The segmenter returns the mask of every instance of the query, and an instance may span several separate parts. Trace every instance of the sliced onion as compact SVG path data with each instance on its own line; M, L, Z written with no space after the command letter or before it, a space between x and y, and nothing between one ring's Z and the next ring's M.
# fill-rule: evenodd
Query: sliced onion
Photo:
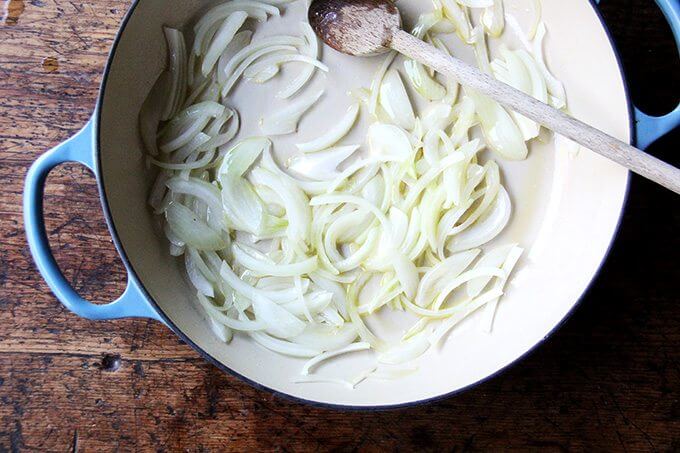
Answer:
M163 28L168 47L169 63L169 71L172 81L167 103L161 115L161 120L165 121L173 117L179 110L183 103L186 92L187 70L187 58L186 45L183 34L178 30L167 27Z
M433 102L425 109L421 117L422 124L423 128L427 131L434 129L438 129L442 130L447 128L450 124L452 120L452 108L449 104L441 102Z
M475 8L485 8L490 7L494 5L494 0L455 0L460 4L468 7Z
M316 356L323 352L323 351L311 346L306 346L283 340L280 340L261 332L251 332L250 334L253 339L262 346L277 353L294 357L307 358L311 358Z
M262 84L270 80L276 76L280 71L280 67L276 65L271 65L273 66L268 66L263 69L255 74L253 76L250 80L255 83Z
M242 320L232 318L226 315L220 310L214 306L212 302L200 293L197 294L197 298L201 305L215 321L228 327L235 330L247 332L253 332L262 330L266 327L264 323L258 321Z
M443 288L446 282L457 277L470 266L470 265L479 254L481 250L472 250L455 254L433 267L421 278L414 303L421 307L427 307L432 303Z
M359 145L351 145L347 146L341 146L334 148L330 148L324 151L295 156L290 159L288 164L288 168L295 173L301 176L311 179L321 181L337 178L340 174L338 167L359 149Z
M509 276L519 260L524 250L518 247L514 247L509 253L501 269ZM499 303L500 295L489 301L488 305L486 307L484 315L486 319L485 325L485 329L487 332L491 332L498 303ZM501 292L507 281L507 280L499 280L492 291L496 291Z
M542 102L548 103L548 95L545 81L532 57L526 52L522 50L513 52L502 46L501 51L505 61L495 60L492 64L494 75L501 81L512 86L517 89L531 95ZM525 140L530 140L538 136L540 131L540 125L524 116L513 111L511 114L522 132Z
M225 247L226 243L222 236L216 231L212 229L204 222L198 218L192 210L178 203L171 203L166 212L166 218L172 230L182 241L199 250L219 250Z
M250 285L237 276L227 262L223 262L220 269L220 274L226 284L239 294L250 300L256 297L263 297L278 303L285 303L293 301L297 298L297 291L293 288L281 290L263 290Z
M139 116L139 127L140 133L146 152L152 156L158 155L157 137L157 133L161 119L163 102L168 98L169 90L171 89L172 77L171 72L165 71L158 78L142 106Z
M446 90L447 94L442 101L448 104L453 105L456 101L458 97L460 86L458 82L455 78L451 77L446 77ZM452 55L450 51L447 47L441 40L436 37L432 37L431 40L433 45L446 54L450 56ZM439 22L441 23L445 21Z
M552 75L545 62L543 51L543 44L547 31L544 23L540 23L537 29L535 38L533 42L533 55L539 69L543 75L550 94L555 98L557 102L553 102L553 106L557 108L562 108L566 106L566 93L563 84L556 78Z
M435 8L435 10L429 13L421 14L416 25L412 31L411 34L420 39L423 39L428 32L443 18L441 9Z
M309 240L311 219L312 214L309 205L309 200L302 190L294 184L276 174L270 172L261 168L256 168L252 174L253 181L259 184L264 185L276 192L283 202L288 220L288 226L286 230L287 236L294 245L303 253L306 249L306 244Z
M404 62L404 66L408 79L415 90L425 99L431 101L435 101L442 100L447 94L445 88L428 74L423 65L412 60L408 60Z
M344 116L330 129L323 135L309 142L296 145L299 150L304 153L310 153L320 151L328 148L334 145L347 135L355 123L358 116L360 107L358 103L350 106Z
M247 12L241 11L236 11L227 17L217 31L203 59L201 70L203 75L207 77L213 69L218 61L221 55L227 48L238 31L243 25L248 16Z
M192 248L187 248L187 254L191 256L192 260L199 272L200 272L211 282L217 282L217 274L206 263L201 255L201 253L196 250Z
M435 249L437 245L437 228L439 220L439 214L442 210L446 197L446 193L443 187L428 189L423 196L420 204L421 212L420 225L421 223L421 236L425 238L432 249Z
M444 15L455 25L457 35L465 42L470 43L471 39L471 27L467 11L460 6L455 0L441 0L442 8Z
M503 231L510 219L512 208L510 199L506 190L501 187L498 192L498 196L489 209L474 225L454 236L451 241L448 250L455 252L478 247L491 241Z
M376 337L364 323L358 311L357 305L359 294L366 284L369 276L363 275L358 280L349 287L347 295L348 301L347 305L349 316L359 335L362 341L369 343L371 347L379 351L386 349L383 341Z
M276 97L280 99L287 99L295 94L307 84L312 77L316 69L314 66L305 66L290 84L277 93ZM305 22L301 22L301 27L306 43L303 54L310 58L317 59L319 58L319 45L317 37L315 33L309 24Z
M226 343L230 343L233 338L233 330L226 326L217 322L212 316L209 320L210 326L212 331L222 342Z
M319 355L306 363L301 372L302 375L308 375L312 369L328 359L349 353L354 352L362 351L370 349L371 345L368 343L362 342L358 342L350 345L336 350L327 352Z
M492 73L489 61L489 56L485 33L481 25L479 25L473 29L472 33L473 47L478 66L483 72L490 74Z
M268 54L275 53L290 53L296 51L295 47L287 45L273 45L271 46L265 47L251 53L240 65L231 72L222 86L220 91L222 98L226 98L248 67L260 58ZM229 65L225 69L225 73L229 73ZM235 56L230 63L234 61L237 58ZM242 52L248 49L248 45Z
M236 34L219 58L216 72L217 76L217 80L220 85L223 85L226 81L228 76L225 72L226 65L232 60L232 58L250 44L253 35L252 31L245 30Z
M259 63L254 64L244 71L244 77L251 79L264 70L271 67L277 67L283 64L293 62L298 62L313 66L325 72L329 72L329 68L324 64L318 60L305 55L295 54L278 54L262 59Z
M240 50L229 60L226 63L222 69L222 77L226 80L233 76L237 69L250 59L251 63L268 52L264 51L268 48L284 48L284 50L296 51L295 47L304 45L304 40L294 36L281 35L265 38L263 38L249 44ZM253 55L260 55L254 58ZM244 68L249 66L250 62Z
M361 197L350 195L321 195L314 198L310 201L310 206L319 206L327 204L341 204L343 203L355 205L366 209L376 216L383 227L389 231L391 228L388 220L384 213L368 201Z
M348 317L346 306L346 295L342 285L324 276L323 273L318 271L310 273L310 277L315 284L321 288L333 294L332 299L334 305L343 318L347 319Z
M201 102L186 109L175 118L169 125L167 130L161 134L160 149L162 152L167 153L174 151L188 144L195 136L199 134L212 118L216 118L224 113L225 107L219 104L212 102Z
M419 281L418 274L415 264L405 255L396 250L392 257L395 273L400 283L403 293L410 299L415 297Z
M463 143L468 141L468 130L472 127L476 120L475 115L475 104L470 97L465 96L459 105L459 109L456 109L457 119L452 129L451 140L455 146L459 146Z
M346 258L333 263L333 265L339 272L347 272L359 268L360 266L374 251L378 242L379 234L379 230L374 228L373 228L364 242L356 251Z
M325 193L329 189L330 183L326 182L312 181L305 181L297 179L282 170L275 161L270 152L266 151L264 154L262 160L262 167L278 175L301 188L306 193L314 195Z
M297 131L298 124L302 116L320 99L325 90L319 90L304 97L300 97L290 103L285 107L268 116L264 117L260 120L260 127L263 133L269 135L283 135L292 133Z
M516 248L515 244L507 246L499 247L491 250L482 255L474 267L492 267L501 268L512 250ZM468 281L466 286L468 296L475 297L479 295L487 286L493 277L485 276Z
M489 147L503 157L509 160L525 160L528 154L528 149L525 143L523 135L506 110L497 102L468 88L467 93L470 98L474 100L477 114Z
M275 7L262 2L246 0L237 0L219 5L210 10L199 20L194 28L195 38L194 40L193 53L197 56L204 54L208 46L207 39L212 29L214 35L218 23L225 19L231 14L237 11L246 11L248 15L261 21L266 19L268 14L275 16L280 14L279 10Z
M336 350L347 346L355 341L357 337L357 327L351 324L346 324L339 328L317 324L308 324L304 332L292 340L297 344L308 346L313 346L320 349L319 353L332 350Z
M213 228L220 229L226 227L225 220L221 214L223 210L222 206L221 195L219 189L213 185L209 183L196 178L190 178L187 180L177 177L168 180L166 184L170 190L178 194L184 194L194 196L208 206L210 210L210 217L209 222Z
M289 339L299 335L305 328L305 323L293 315L281 306L262 296L256 295L252 300L254 312L257 320L263 322L266 326L266 330L269 334L282 339Z
M378 361L381 363L393 365L399 365L413 360L421 356L429 349L430 345L429 338L430 332L426 330L415 336L407 341L389 349L378 356Z
M342 379L336 378L330 378L313 375L311 376L298 376L293 379L293 383L301 384L302 383L312 383L333 384L340 385L345 387L349 390L354 390L354 385L350 382Z
M532 0L532 4L534 11L534 20L532 21L532 25L530 29L528 34L528 38L532 40L535 38L539 25L541 21L542 11L542 4L541 0Z
M420 196L423 190L439 176L444 171L451 166L465 159L465 153L457 153L447 156L441 160L437 166L430 169L411 187L406 198L403 203L403 207L405 211L410 211ZM480 145L478 140L474 140L466 145L472 148L476 148Z
M291 302L282 305L292 314L298 316L302 316L308 313L312 315L320 312L328 308L332 301L332 294L323 290L303 296L302 300L299 298Z
M489 291L470 301L463 305L463 307L446 319L441 324L430 337L429 340L432 346L436 346L451 329L477 310L486 305L488 308L492 302L502 296L503 292L497 288Z
M407 130L412 130L415 126L415 115L410 101L398 71L394 70L388 71L380 87L380 104L393 122L398 126Z
M391 51L385 59L373 79L371 84L370 95L368 102L369 111L373 116L377 118L377 111L380 89L384 76L395 59L397 55L397 51Z
M243 176L261 154L269 149L271 143L268 139L258 138L253 138L242 141L227 152L218 173L218 178L222 186L222 194L223 206L228 218L238 229L260 236L267 236L286 227L286 222L279 220L267 214L263 202L257 195L250 184Z
M476 267L473 269L465 272L445 285L444 286L432 305L434 311L439 310L450 294L464 283L476 278L488 276L496 277L503 280L507 279L507 274L503 271L501 269L489 267Z
M371 157L377 161L382 162L398 162L402 163L412 157L413 149L408 134L402 129L397 126L381 123L374 123L369 127L367 140L369 144L370 152Z
M318 262L316 257L309 258L301 262L288 264L271 264L257 259L245 252L242 248L235 244L233 249L234 259L245 267L262 275L267 275L283 277L288 277L308 274L315 271L318 267Z
M492 5L485 8L484 12L482 14L481 20L486 31L493 37L498 38L502 34L505 22L504 15L503 0L493 0Z

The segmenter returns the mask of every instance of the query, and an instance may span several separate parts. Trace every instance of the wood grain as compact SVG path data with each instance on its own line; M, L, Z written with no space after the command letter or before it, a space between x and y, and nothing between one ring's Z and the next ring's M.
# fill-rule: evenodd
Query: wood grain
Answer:
M92 111L106 54L129 1L0 0L0 18L13 18L0 21L0 261L0 451L355 451L418 450L674 451L680 451L680 270L678 266L680 204L674 195L635 177L620 236L602 273L576 313L561 330L516 367L466 393L426 407L380 413L342 413L295 404L254 389L212 367L160 325L147 321L89 322L69 314L51 295L30 261L22 230L21 193L24 174L34 158L80 129ZM49 178L46 220L55 252L70 281L87 299L104 302L123 291L125 277L102 218L94 180L81 166L64 165ZM624 61L632 72L633 92L647 99L647 108L658 113L678 102L679 59L663 21L648 0L611 0L604 7L624 52ZM677 164L678 134L659 143L652 151Z

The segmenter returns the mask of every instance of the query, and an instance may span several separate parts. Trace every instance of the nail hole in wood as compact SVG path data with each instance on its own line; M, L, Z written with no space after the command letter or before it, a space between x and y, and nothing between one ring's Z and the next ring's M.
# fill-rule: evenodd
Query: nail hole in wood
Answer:
M121 359L120 355L114 354L104 354L102 359L101 366L101 370L107 372L115 372L119 370L121 366Z

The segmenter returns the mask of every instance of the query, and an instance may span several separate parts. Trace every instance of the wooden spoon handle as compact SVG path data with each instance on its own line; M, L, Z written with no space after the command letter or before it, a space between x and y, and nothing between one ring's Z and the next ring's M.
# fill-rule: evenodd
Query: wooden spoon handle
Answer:
M447 76L455 78L463 85L488 96L503 105L611 160L618 163L636 173L680 194L680 170L648 154L562 112L510 86L503 83L474 67L454 57L448 55L429 44L402 30L398 30L393 34L390 47L406 56L422 63Z

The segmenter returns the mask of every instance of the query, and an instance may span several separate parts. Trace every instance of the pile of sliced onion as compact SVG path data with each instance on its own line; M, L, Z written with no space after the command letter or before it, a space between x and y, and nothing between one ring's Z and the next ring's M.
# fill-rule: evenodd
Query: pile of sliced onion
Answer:
M171 255L184 257L187 275L217 337L228 344L236 332L277 353L307 360L295 382L337 383L351 388L367 379L396 379L418 370L412 363L440 342L450 330L475 311L485 307L484 328L489 331L506 284L523 251L517 244L491 245L509 223L513 206L497 164L479 156L487 148L506 159L525 159L529 141L539 136L540 126L472 90L464 90L419 63L388 54L368 90L357 91L359 102L350 102L323 134L297 145L297 154L283 164L276 161L276 136L297 133L298 121L323 99L324 90L304 89L317 71L329 71L320 58L318 41L308 23L302 22L299 35L279 35L253 40L253 32L242 28L251 18L261 23L279 14L285 0L234 0L213 7L196 22L193 43L187 44L181 31L167 28L168 68L159 77L140 113L140 131L151 164L159 169L148 200L155 213L162 216ZM490 62L486 39L501 36L506 22L501 0L434 0L434 11L422 16L413 33L448 52L438 35L454 33L474 50L481 69L542 101L564 106L564 89L546 67L541 48L546 29L538 16L523 50L501 48L500 55ZM242 79L261 84L276 78L282 65L296 61L303 69L276 96L289 102L275 114L264 112L258 122L264 135L233 142L241 122L237 111L226 106L229 97ZM390 343L373 332L366 321L383 310L407 311L415 322L399 342ZM324 363L346 354L373 355L373 365L358 376L323 376L315 373ZM346 143L347 138L364 108L373 120L362 143ZM417 96L427 107L417 109L412 99ZM485 138L473 138L473 130L478 127ZM479 23L474 24L472 10L479 9ZM506 21L516 30L517 22L509 15Z

